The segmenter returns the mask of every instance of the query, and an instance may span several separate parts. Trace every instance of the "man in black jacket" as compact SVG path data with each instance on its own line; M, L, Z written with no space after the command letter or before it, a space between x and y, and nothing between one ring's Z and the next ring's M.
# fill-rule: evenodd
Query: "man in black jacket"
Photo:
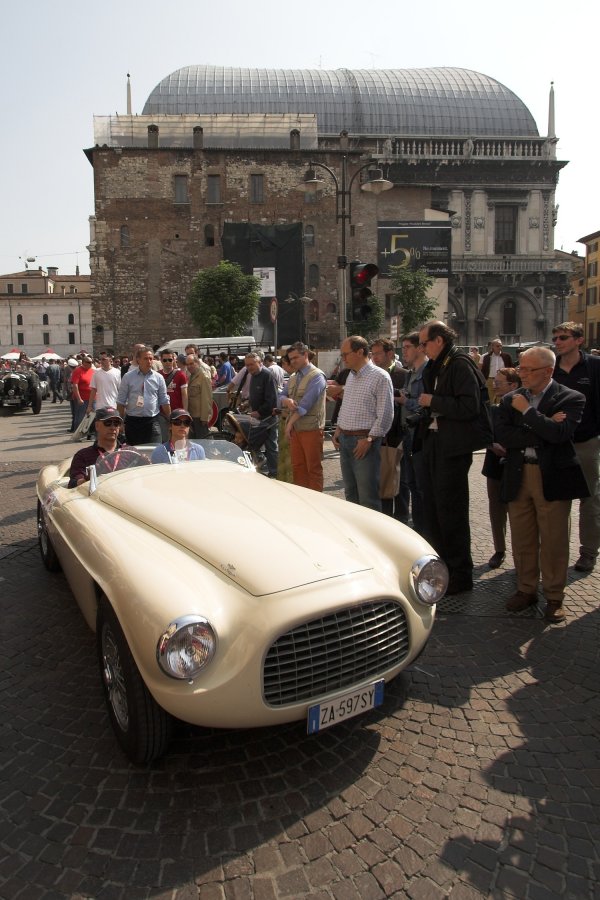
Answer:
M517 576L517 591L505 605L510 612L518 612L537 603L537 589L541 570L542 585L547 605L545 615L547 621L559 622L565 619L563 604L569 557L569 523L572 498L588 496L587 486L572 443L573 434L581 419L585 403L584 395L561 385L552 379L555 362L554 352L544 347L534 347L522 353L518 370L524 387L504 396L499 407L495 431L496 440L507 450L502 479L501 496L508 505L513 553Z
M579 534L580 542L579 557L574 566L577 571L590 573L594 569L600 545L600 359L582 351L584 336L583 325L573 322L565 322L553 327L552 338L557 359L553 377L559 383L584 394L586 401L582 419L572 435L576 454L583 471L590 493L589 497L581 500L579 511Z
M245 366L251 378L248 400L250 407L250 418L256 420L256 425L249 429L247 437L250 448L257 451L264 445L264 449L269 478L277 478L278 454L278 421L274 413L277 407L277 393L275 380L269 371L264 366L258 353L248 353L245 358Z
M441 321L431 320L420 328L420 345L429 360L423 374L424 390L419 399L419 405L426 412L420 424L420 438L423 444L425 536L448 566L450 578L447 595L471 590L473 585L473 563L470 546L469 503L468 475L474 451L493 443L485 382L480 371L469 357L455 347L456 333Z

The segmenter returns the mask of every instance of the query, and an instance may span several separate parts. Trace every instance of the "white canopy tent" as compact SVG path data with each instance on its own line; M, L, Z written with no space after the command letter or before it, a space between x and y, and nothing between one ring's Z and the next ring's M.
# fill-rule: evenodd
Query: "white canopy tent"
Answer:
M36 356L32 357L32 361L40 361L44 359L48 361L57 360L61 360L63 357L53 351L53 350L49 349L44 352Z
M21 353L17 350L13 348L12 350L5 354L0 357L2 360L15 361L20 359Z

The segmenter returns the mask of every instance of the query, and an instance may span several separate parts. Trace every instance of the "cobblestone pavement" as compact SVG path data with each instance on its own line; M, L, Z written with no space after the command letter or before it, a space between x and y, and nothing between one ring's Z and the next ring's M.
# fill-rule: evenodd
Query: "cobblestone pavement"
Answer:
M62 576L44 571L35 546L34 481L39 464L32 449L20 462L17 441L39 445L38 460L53 441L55 459L67 454L66 410L45 405L40 418L0 419L0 593L2 637L0 763L0 898L124 898L231 900L283 898L454 898L600 898L599 821L598 574L570 579L567 625L547 626L538 609L515 618L505 615L502 599L514 589L512 561L493 573L484 565L492 550L479 456L472 469L472 523L477 582L472 594L442 601L432 638L417 664L388 687L383 708L311 738L300 724L245 732L207 732L181 724L168 756L153 766L136 770L119 752L109 727L96 669L94 644ZM340 493L339 461L328 444L326 462L328 491Z

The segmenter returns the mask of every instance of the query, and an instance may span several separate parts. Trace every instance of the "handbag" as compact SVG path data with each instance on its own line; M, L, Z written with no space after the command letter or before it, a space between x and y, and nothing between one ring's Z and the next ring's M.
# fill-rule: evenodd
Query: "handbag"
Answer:
M88 440L88 434L95 420L95 412L93 411L86 412L80 424L74 433L72 440L82 442Z
M403 453L403 446L393 447L385 444L380 446L380 470L379 493L380 499L392 499L399 493L400 487L400 466Z

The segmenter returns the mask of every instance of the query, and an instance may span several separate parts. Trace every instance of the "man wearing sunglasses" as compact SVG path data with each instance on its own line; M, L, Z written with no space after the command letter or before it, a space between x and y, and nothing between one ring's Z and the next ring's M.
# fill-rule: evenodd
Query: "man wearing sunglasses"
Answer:
M581 500L579 510L579 534L580 542L579 557L574 566L577 571L589 573L594 569L600 545L600 359L582 351L584 335L583 325L573 322L565 322L553 327L552 340L557 360L553 376L557 382L582 393L586 399L582 419L575 429L573 440L577 457L581 466L591 495Z
M123 420L117 410L112 407L103 407L96 410L95 417L96 440L93 444L78 451L73 458L69 474L69 488L76 487L88 480L87 468L95 464L99 456L112 452L124 444L120 434L123 424Z
M546 347L533 347L522 353L518 370L523 386L507 395L501 401L495 423L495 438L507 451L501 485L501 499L508 504L513 554L517 577L517 591L508 600L506 607L509 612L518 612L536 604L540 572L546 605L545 617L548 622L562 622L566 616L563 605L569 558L569 525L572 499L588 496L587 486L572 443L573 434L582 417L585 401L583 394L557 383L552 377L556 361L554 353Z
M189 441L189 436L192 419L188 412L183 409L176 409L170 414L169 437L167 441L154 449L151 458L151 463L175 463L205 459L205 453L202 447Z

